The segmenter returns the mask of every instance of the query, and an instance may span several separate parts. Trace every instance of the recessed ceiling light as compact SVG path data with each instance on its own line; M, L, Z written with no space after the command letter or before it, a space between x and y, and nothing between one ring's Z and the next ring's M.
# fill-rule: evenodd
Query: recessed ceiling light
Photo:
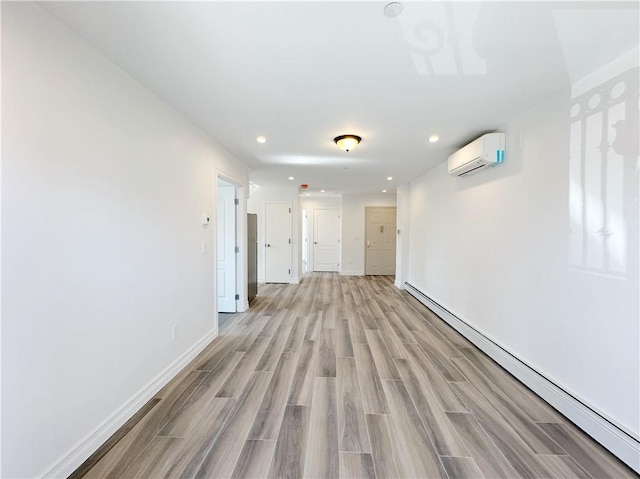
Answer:
M428 141L432 143L439 141L439 136L437 135L433 135L431 136L430 136Z
M292 181L295 179L293 176L288 177L289 180Z
M401 3L397 2L391 2L384 7L383 11L384 15L390 18L393 18L398 16L401 14L403 7Z
M388 191L385 189L383 189L382 192L385 193Z
M389 181L393 180L393 177L389 176L390 177L387 177L388 182Z
M323 189L321 189L320 192L323 193L326 191Z
M310 195L310 193L306 193L307 194L305 196L309 197Z
M267 140L265 136L261 135L256 138L256 141L263 144L267 142Z

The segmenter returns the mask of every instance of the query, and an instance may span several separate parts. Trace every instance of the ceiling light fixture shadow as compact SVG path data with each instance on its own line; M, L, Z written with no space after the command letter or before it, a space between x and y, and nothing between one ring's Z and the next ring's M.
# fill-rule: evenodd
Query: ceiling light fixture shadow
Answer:
M354 135L348 135L341 135L335 138L334 137L334 141L338 147L342 149L347 152L356 147L361 141L361 137Z

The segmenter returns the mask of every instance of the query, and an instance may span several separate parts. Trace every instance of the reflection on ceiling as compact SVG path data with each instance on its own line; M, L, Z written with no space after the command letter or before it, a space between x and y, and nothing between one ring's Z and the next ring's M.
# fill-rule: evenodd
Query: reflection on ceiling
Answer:
M42 2L42 6L252 168L252 181L263 186L288 186L289 175L315 188L348 193L391 191L444 161L450 153L481 134L504 125L638 44L638 2L405 2L398 16L386 17L379 2L341 2L338 15L333 2L266 2ZM337 149L332 139L346 132L361 135L363 142L349 155ZM428 138L437 132L440 141L431 144ZM258 135L269 141L257 143ZM392 174L393 185L385 180Z

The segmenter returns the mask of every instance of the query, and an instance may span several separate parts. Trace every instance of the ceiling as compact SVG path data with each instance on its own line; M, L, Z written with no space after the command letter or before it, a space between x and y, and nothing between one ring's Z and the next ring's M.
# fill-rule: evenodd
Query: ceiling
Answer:
M497 129L596 68L638 45L638 2L405 2L401 14L393 19L383 14L384 2L42 2L43 7L252 168L251 181L262 186L295 186L306 182L311 192L348 193L394 192L396 186L411 180L445 160L452 151L484 132ZM363 137L362 143L349 153L337 149L332 138L349 132ZM437 133L441 141L429 144L428 137ZM268 138L263 145L255 140L259 134Z

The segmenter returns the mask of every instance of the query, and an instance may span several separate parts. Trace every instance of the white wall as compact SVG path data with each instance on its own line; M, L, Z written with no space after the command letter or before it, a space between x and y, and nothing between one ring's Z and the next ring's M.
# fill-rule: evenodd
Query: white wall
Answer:
M410 184L403 184L397 187L397 198L396 196L397 210L396 220L398 232L396 246L396 266L395 283L396 287L403 289L408 274L409 266L409 250L410 228Z
M366 215L365 208L373 206L396 206L396 195L379 193L381 194L344 194L342 198L342 238L343 242L342 251L342 265L341 274L346 275L365 275L365 229Z
M258 283L265 283L265 258L264 254L265 240L265 202L279 202L290 203L292 208L291 221L292 240L291 251L292 264L291 269L292 273L291 278L291 283L298 283L301 276L301 252L300 241L301 237L300 204L300 200L297 187L287 187L283 188L271 187L252 187L250 191L250 196L247 202L247 212L257 214L258 252Z
M142 402L162 384L155 380L173 367L204 338L213 336L216 327L215 246L215 223L202 227L201 213L214 214L216 169L243 185L247 185L247 168L175 112L34 4L2 2L2 477L38 477L52 468L85 439L101 440L89 434L121 407L135 407L132 397ZM86 457L77 457L56 470L60 476L66 475ZM172 342L171 326L180 326L180 338ZM200 253L204 241L212 255Z
M638 78L637 51L580 82L506 126L507 148L505 165L469 177L449 178L444 163L410 184L410 210L411 220L408 282L635 437L640 434L640 382L638 170ZM606 108L608 120L600 112L595 93L602 103L619 94L623 104ZM613 86L621 82L627 87L623 93L611 93ZM584 125L577 123L584 111L589 112ZM601 139L602 130L609 136ZM606 249L608 261L602 254Z
M309 243L313 242L314 234L314 210L319 209L338 209L342 216L342 200L341 196L329 196L325 197L303 197L302 202L302 208L307 211L308 218L308 233ZM309 261L308 270L313 272L314 264L313 249L310 244L307 244ZM341 268L342 263L341 259L339 259L340 266ZM340 233L340 240L342 243L342 236ZM306 245L302 245L303 248Z

